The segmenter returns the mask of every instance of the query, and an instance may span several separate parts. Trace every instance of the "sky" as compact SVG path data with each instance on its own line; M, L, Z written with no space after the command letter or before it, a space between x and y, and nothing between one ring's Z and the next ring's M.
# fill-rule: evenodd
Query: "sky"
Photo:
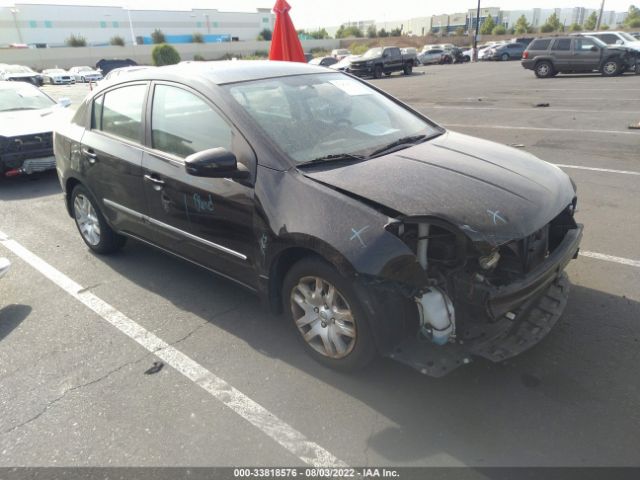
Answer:
M287 0L292 8L290 14L296 28L314 29L324 26L335 26L351 20L365 20L388 21L438 14L464 12L477 6L476 0L449 0L445 1L409 0L323 0L319 1L309 0ZM222 11L253 11L257 8L268 8L274 5L276 0L182 0L177 7L175 0L7 0L0 0L0 6L12 5L16 3L102 5L116 5L136 9L165 9L169 10L199 8L216 8ZM507 10L538 8L561 8L579 6L589 8L600 8L601 0L482 0L482 6L497 7ZM605 0L605 10L626 11L631 3L640 6L640 0Z

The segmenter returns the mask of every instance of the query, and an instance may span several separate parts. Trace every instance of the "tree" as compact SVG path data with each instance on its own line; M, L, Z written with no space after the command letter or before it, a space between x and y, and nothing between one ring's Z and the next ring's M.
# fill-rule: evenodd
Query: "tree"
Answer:
M367 37L370 38L376 38L377 36L377 30L375 25L370 25L367 30Z
M65 42L68 46L73 47L86 47L86 40L84 36L71 34L66 40Z
M309 36L314 39L326 39L330 38L330 36L326 30L325 28L321 28L321 29L314 31L308 33Z
M625 26L629 28L640 28L640 9L632 4L629 8L627 16L624 22Z
M383 28L381 28L378 32L378 37L388 37L389 35L389 33Z
M199 32L196 32L192 34L192 43L204 43L204 38L203 34Z
M504 26L500 25L494 27L491 33L493 34L491 35L502 35L506 34L506 29Z
M272 33L270 29L265 28L261 31L257 37L257 40L262 41L270 41L272 38Z
M607 25L601 25L600 28L600 30L609 30L610 27Z
M582 27L580 24L576 23L572 23L569 27L569 31L572 32L580 32L582 31Z
M115 46L123 46L125 45L125 41L124 38L118 35L111 37L110 41L110 45Z
M152 53L152 59L155 66L171 65L179 63L181 59L179 54L177 50L172 46L167 44L158 44L153 48Z
M463 36L465 35L465 31L464 27L460 26L461 27L456 28L455 33L456 36Z
M591 31L595 30L596 28L598 18L598 14L595 11L591 13L591 14L587 19L584 24L584 30Z
M541 31L545 32L562 31L564 30L563 26L558 17L555 11L547 20L545 24L541 27ZM546 27L546 29L542 31L542 27Z
M485 19L480 28L480 33L484 35L489 35L495 27L496 25L494 20L492 16L490 15Z
M161 44L166 43L166 41L164 33L159 29L155 29L151 34L152 42L155 44Z
M390 31L390 36L393 37L398 37L402 35L402 31L401 28L395 28Z
M336 33L336 38L348 38L352 37L361 38L364 36L362 32L358 27L354 26L345 27L344 25L341 25Z
M518 19L515 24L514 31L515 34L520 35L527 33L530 33L531 27L526 18L525 15L521 15Z
M547 23L544 23L540 28L540 32L543 33L549 33L554 31L554 27Z

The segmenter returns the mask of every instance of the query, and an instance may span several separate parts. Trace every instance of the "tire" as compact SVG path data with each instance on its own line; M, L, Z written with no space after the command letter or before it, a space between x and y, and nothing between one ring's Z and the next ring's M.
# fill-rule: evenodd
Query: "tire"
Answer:
M97 206L97 203L95 199L83 185L77 185L73 190L71 196L71 207L74 220L81 236L86 245L93 251L99 254L107 254L115 252L121 249L126 242L126 237L118 234L108 225L104 217Z
M392 72L385 72L384 75L388 77L391 76Z
M535 65L534 69L535 75L539 78L549 78L553 76L555 70L553 66L550 62L546 61L540 61Z
M408 64L404 66L403 71L404 75L408 76L412 74L413 66L410 64Z
M379 79L382 77L383 71L382 67L381 65L377 65L374 67L373 76L375 79Z
M622 67L620 61L616 59L609 59L604 62L602 66L601 72L603 76L610 77L620 75L622 72Z
M307 257L294 264L285 277L282 290L283 310L290 324L298 333L298 337L309 354L318 362L333 369L345 371L353 371L363 368L372 361L376 354L376 349L364 309L351 281L339 274L335 268L320 258L314 257ZM330 294L332 286L334 295Z
M79 80L83 83L86 83L86 81L85 77L81 77L81 80Z
M471 59L470 56L466 55L463 58L463 60L466 64L466 62L470 62Z
M507 53L503 53L500 58L501 61L508 61L510 58L509 54Z

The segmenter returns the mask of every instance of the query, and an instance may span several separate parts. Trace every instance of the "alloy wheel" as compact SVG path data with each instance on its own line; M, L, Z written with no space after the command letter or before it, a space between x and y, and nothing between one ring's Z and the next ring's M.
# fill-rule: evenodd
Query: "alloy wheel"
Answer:
M618 66L616 62L608 62L604 65L604 69L606 73L610 75L615 74L618 68Z
M356 344L356 325L351 308L340 292L329 282L319 277L309 276L300 279L298 283L291 291L290 302L294 321L304 340L308 345L322 355L335 359L341 359L350 354Z
M85 195L80 193L81 194L76 195L74 202L74 213L75 219L81 234L87 243L93 246L100 244L100 226L97 214L90 201Z

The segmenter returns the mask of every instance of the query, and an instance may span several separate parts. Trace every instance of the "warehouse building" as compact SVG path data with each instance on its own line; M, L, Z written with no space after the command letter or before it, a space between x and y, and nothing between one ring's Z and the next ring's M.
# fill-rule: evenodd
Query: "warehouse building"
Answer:
M84 37L89 46L107 45L112 37L119 36L128 44L150 43L152 31L159 28L171 43L189 43L194 32L201 34L206 42L255 40L263 29L273 30L275 17L270 8L261 8L253 12L223 12L213 9L178 10L172 11L148 10L130 10L119 7L106 6L47 5L39 4L15 4L14 6L0 7L0 45L23 44L53 47L64 46L67 39L72 35Z

